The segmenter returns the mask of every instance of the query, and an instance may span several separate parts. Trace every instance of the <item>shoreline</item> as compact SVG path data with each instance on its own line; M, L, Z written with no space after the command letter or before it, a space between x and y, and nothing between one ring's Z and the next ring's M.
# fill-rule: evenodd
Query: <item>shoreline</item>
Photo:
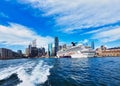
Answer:
M14 58L4 59L0 59L1 60L9 60L22 59L39 59L37 58L42 59L65 59L63 58L51 57L47 58L49 57L31 57L33 58L29 57L31 58ZM98 56L100 57L87 57L90 58L111 58L109 57L116 58L120 58L120 56L108 56L104 57L106 56L102 57ZM82 59L80 58L68 58L71 59ZM83 56L82 60L84 58Z

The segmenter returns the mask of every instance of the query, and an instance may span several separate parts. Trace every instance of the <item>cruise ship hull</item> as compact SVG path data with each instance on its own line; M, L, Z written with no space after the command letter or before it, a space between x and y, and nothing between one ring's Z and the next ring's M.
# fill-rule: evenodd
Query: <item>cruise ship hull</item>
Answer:
M64 55L58 55L58 58L85 58L94 57L95 55L95 53L89 53L87 54L76 54L66 55L62 54Z
M83 55L85 54L75 54L71 55L71 58L83 58L94 57L95 56L94 52L93 54Z

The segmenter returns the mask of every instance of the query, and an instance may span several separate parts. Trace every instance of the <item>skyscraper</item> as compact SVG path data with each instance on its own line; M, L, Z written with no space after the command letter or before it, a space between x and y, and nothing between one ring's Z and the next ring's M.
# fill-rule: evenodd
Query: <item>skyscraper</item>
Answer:
M94 41L92 41L91 44L91 48L94 49L95 48L94 44Z
M57 54L58 49L59 51L59 42L58 37L55 37L55 41L54 39L55 45L55 57Z
M45 48L43 47L41 48L42 52L42 56L45 56Z
M52 56L52 52L53 54L52 49L52 43L51 43L49 44L48 45L48 53L49 57Z
M36 46L36 40L33 40L31 44L30 42L30 46L29 44L28 48L26 48L26 55L29 57L36 57L38 54L38 48Z

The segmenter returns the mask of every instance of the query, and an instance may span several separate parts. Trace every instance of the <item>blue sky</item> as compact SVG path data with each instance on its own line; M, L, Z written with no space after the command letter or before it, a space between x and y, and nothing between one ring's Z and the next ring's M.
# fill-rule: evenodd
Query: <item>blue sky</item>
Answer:
M101 45L105 45L108 47L115 47L120 46L120 4L119 6L120 0L111 0L113 1L107 0L99 0L101 1L95 0L73 0L75 1L69 0L0 0L1 5L0 6L0 47L4 47L9 48L15 50L20 49L24 50L27 46L32 40L37 39L37 44L38 48L43 46L47 48L47 44L50 43L54 43L54 36L58 36L61 43L65 43L69 44L73 41L82 43L86 43L90 44L92 40L93 41L95 42L95 46L98 47Z

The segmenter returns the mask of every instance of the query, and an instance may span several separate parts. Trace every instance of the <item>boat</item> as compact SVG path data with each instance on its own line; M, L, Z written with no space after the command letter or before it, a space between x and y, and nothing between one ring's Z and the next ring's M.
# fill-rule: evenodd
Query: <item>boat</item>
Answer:
M91 48L87 46L81 45L75 45L77 46L72 46L67 48L63 50L58 51L57 53L57 57L60 58L69 58L67 57L72 58L83 58L94 57L95 55L95 50L94 50Z

